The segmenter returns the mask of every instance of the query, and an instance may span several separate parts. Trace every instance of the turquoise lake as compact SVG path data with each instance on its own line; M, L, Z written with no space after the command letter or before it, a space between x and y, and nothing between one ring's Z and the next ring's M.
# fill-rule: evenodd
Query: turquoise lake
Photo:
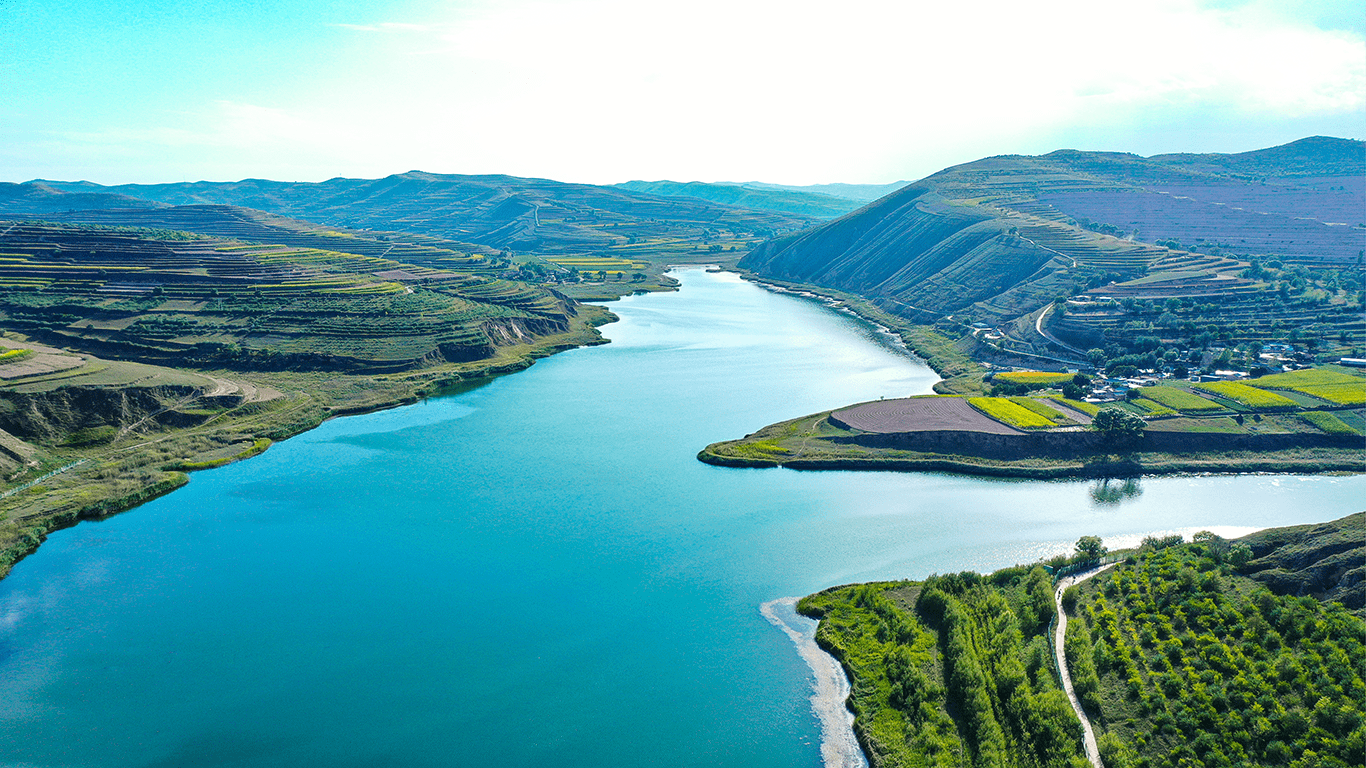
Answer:
M928 392L936 376L864 323L811 301L771 293L728 274L684 269L681 292L630 297L610 306L622 319L602 329L612 344L566 352L467 392L385 412L334 420L248 461L194 475L189 486L121 516L59 532L0 583L0 766L818 766L820 735L810 704L811 674L788 638L759 615L760 603L848 582L995 568L1067 551L1080 535L1098 534L1116 547L1153 532L1222 532L1333 519L1361 509L1366 477L1188 477L1142 480L1134 494L1107 500L1094 482L1013 482L946 475L727 469L697 463L698 449L783 419L863 400Z

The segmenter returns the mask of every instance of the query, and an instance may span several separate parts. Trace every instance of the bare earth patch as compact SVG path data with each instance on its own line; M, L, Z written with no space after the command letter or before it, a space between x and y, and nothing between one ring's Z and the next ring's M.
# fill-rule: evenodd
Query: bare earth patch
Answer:
M35 355L12 363L0 364L0 379L14 379L66 370L84 365L86 361L82 358L57 349L27 341L21 343L6 339L0 338L0 352L15 349L28 349L33 351Z
M965 399L954 397L935 397L931 396L878 401L861 404L832 412L831 418L853 428L867 432L886 433L929 431L966 431L996 434L1025 434L1020 431L993 420L971 407Z

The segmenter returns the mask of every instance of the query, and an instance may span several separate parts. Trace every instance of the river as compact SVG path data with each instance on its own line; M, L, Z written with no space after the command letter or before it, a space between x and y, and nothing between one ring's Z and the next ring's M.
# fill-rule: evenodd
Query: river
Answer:
M696 462L699 448L779 420L861 400L928 392L936 376L865 323L811 301L771 293L728 274L684 269L681 292L630 297L611 305L621 320L602 329L612 344L566 352L467 392L389 411L334 420L245 462L195 474L189 486L123 515L59 532L0 583L0 765L29 766L819 766L822 755L811 673L790 638L759 612L761 604L843 583L970 569L987 570L1068 550L1080 535L1097 534L1116 547L1153 532L1236 531L1335 518L1360 509L1364 478L1246 476L1153 478L1123 490L1090 482L1005 481L944 475L725 469Z

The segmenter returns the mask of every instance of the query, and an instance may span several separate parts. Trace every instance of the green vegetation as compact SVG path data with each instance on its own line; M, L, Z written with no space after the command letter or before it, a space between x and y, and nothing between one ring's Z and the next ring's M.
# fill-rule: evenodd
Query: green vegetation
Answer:
M1191 413L1225 410L1224 406L1183 389L1171 386L1160 385L1151 387L1145 387L1141 390L1142 396L1174 410Z
M0 353L0 364L12 363L28 359L33 356L33 351L29 349L10 349Z
M1060 600L1069 617L1063 650L1078 697L1092 723L1106 768L1203 768L1207 766L1349 766L1363 764L1366 729L1361 703L1366 700L1366 622L1343 606L1342 599L1363 610L1366 587L1339 564L1366 568L1366 512L1329 523L1268 530L1231 542L1204 531L1188 544L1179 535L1146 538L1138 549L1117 553L1119 565L1066 589ZM1102 540L1089 535L1078 540L1074 555L982 575L969 573L832 588L800 600L797 610L820 620L816 642L841 661L853 684L848 706L855 715L855 731L873 767L942 765L1082 766L1079 723L1059 688L1049 638L1054 617L1053 582L1043 565L1057 573L1094 564L1107 554Z
M1320 430L1328 434L1345 435L1355 435L1360 434L1336 415L1332 413L1320 411L1307 411L1299 414L1304 420Z
M1239 382L1230 381L1195 384L1194 388L1215 394L1248 407L1260 410L1294 409L1299 407L1298 403L1283 396Z
M799 612L821 619L816 641L841 661L854 683L849 705L856 717L855 730L874 766L970 765L975 766L1085 766L1080 726L1056 680L1047 635L1054 612L1051 579L1042 567L1005 569L985 578L973 572L931 577L922 583L894 582L835 588L803 599L798 605Z
M1074 409L1090 416L1095 416L1100 410L1100 406L1080 400L1065 397L1061 395L1051 395L1045 394L1043 397L1056 400Z
M1337 604L1323 605L1308 597L1278 596L1239 573L1239 563L1246 569L1251 550L1247 544L1227 542L1211 534L1198 534L1195 543L1161 547L1146 546L1113 572L1082 583L1075 613L1076 635L1069 621L1068 659L1078 670L1078 686L1098 732L1104 761L1109 768L1236 765L1357 766L1363 762L1363 715L1366 623Z
M988 416L1011 426L1021 429L1044 429L1055 426L1055 422L1047 416L1041 414L1034 409L1022 405L1011 398L989 397L975 397L967 399L971 406ZM1052 412L1059 417L1062 415Z

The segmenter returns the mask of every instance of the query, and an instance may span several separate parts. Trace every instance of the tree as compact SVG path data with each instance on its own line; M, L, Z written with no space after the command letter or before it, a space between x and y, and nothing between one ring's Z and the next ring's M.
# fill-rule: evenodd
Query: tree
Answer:
M1147 425L1142 418L1130 412L1117 407L1108 407L1100 410L1093 418L1091 426L1093 430L1103 433L1108 439L1126 439L1138 437Z
M1083 536L1076 542L1074 562L1082 563L1099 561L1108 551L1104 545L1101 538L1096 536Z

